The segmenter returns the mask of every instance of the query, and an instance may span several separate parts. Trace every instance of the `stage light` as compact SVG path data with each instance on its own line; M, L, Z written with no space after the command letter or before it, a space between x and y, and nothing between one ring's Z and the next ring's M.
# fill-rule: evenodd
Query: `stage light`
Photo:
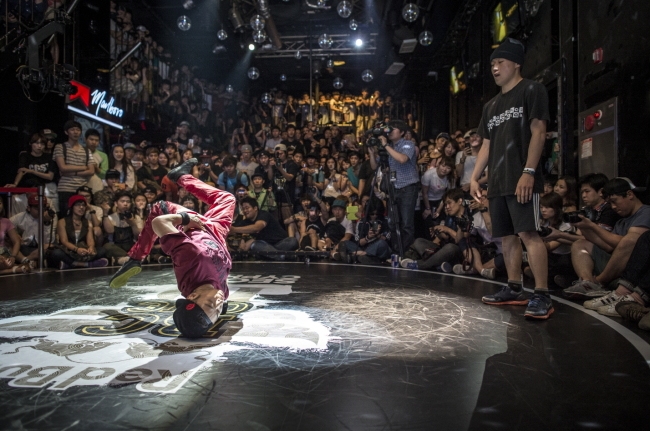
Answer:
M193 8L195 5L193 0L185 0L183 3L183 7L188 10Z
M227 85L226 90L227 93L233 93L234 91L234 89L232 85Z
M295 56L296 59L298 60L302 58L302 55L300 51L296 51Z
M365 82L369 82L373 80L374 79L374 75L372 71L369 69L367 69L362 72L362 80Z
M355 47L362 47L364 43L362 39L360 38L356 38L354 42Z
M254 51L256 47L254 43L249 43L248 46L249 51Z
M402 12L402 18L408 22L413 22L418 18L419 14L419 8L416 4L412 3L408 3L403 7Z
M419 43L424 46L430 46L433 40L433 36L431 32L426 30L420 33L419 38Z
M241 14L236 3L234 3L232 8L228 11L228 17L231 22L232 26L234 27L235 31L241 31L242 27L244 27L245 24L241 16Z
M334 67L334 63L332 59L328 59L326 62L326 67L328 68L332 68Z
M177 21L177 25L180 30L184 31L188 31L191 27L192 24L190 18L184 15L178 17Z
M286 74L281 74L280 76L280 80L284 82L285 80L286 82L287 78Z
M334 79L333 84L334 88L338 90L342 89L344 85L344 83L342 79L337 77L337 78Z
M352 19L351 19L349 23L349 26L351 30L356 31L358 28L358 22L356 20Z
M227 39L228 35L226 31L222 29L218 31L217 36L219 40L223 41Z
M252 67L250 68L249 68L247 73L249 78L249 79L254 80L258 79L260 75L258 68Z
M348 18L351 15L352 11L352 6L350 2L346 0L343 0L338 4L337 11L340 17L344 18Z
M260 15L253 15L250 20L250 24L251 28L255 31L259 31L265 28L265 21L263 17Z
M253 39L256 43L260 44L265 41L265 40L267 36L266 32L264 30L260 30L258 31L254 31L253 34Z
M319 46L323 49L328 49L332 47L333 41L331 37L326 34L323 34L319 36L318 42Z

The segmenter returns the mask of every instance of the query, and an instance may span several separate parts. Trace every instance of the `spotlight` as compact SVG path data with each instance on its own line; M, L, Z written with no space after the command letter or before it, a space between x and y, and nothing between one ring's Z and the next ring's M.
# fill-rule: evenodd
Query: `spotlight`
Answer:
M357 38L354 43L355 47L362 47L364 43L362 39L361 38Z
M228 17L235 30L236 31L240 31L245 24L241 16L241 14L236 4L233 4L233 6L228 12Z
M256 47L254 43L249 43L248 46L249 51L254 51Z

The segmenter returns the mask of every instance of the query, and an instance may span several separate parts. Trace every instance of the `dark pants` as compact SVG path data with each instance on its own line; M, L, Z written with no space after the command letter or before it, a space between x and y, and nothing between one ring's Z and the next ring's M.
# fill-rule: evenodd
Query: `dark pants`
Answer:
M67 265L72 266L74 262L73 258L67 254L61 248L57 248L52 250L48 257L48 262L50 267L59 268L60 262L64 261L63 262ZM105 257L105 251L101 246L96 248L97 253L94 260L97 260Z
M425 260L421 259L417 259L418 269L435 269L445 262L454 263L460 260L461 252L459 246L453 243L450 243L445 245L434 254ZM423 238L419 238L413 243L412 248L421 256L425 253L426 249L437 247L434 243Z
M633 286L637 286L646 292L646 294L650 295L650 231L645 231L638 239L631 255L620 279L627 282Z
M365 247L361 247L353 241L344 241L341 243L345 246L348 253L353 253L359 250L365 251L367 256L375 257L382 261L387 260L391 255L391 248L385 240L379 239Z
M294 237L288 237L272 245L265 241L259 240L253 242L251 246L251 251L256 252L285 251L294 251L298 249L298 240ZM284 256L277 255L279 256L267 256L273 260L283 260Z
M399 189L395 189L395 204L397 211L399 211L400 222L399 229L400 227L403 250L406 251L410 245L415 241L415 206L416 206L419 189L418 183L415 184L411 184ZM394 220L390 219L389 223L393 233L396 227L394 224Z

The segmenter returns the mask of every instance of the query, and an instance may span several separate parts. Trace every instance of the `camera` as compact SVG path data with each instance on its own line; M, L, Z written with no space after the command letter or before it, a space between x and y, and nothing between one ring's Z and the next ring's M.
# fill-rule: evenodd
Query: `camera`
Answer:
M552 232L551 228L547 227L540 227L539 231L538 229L537 231L539 236L543 238L547 236Z
M373 221L371 222L370 223L370 228L373 232L377 233L380 231L381 227L381 223L377 221Z
M54 210L50 208L47 208L46 211L48 215L50 218L54 218L55 214L56 214Z
M368 135L367 144L370 147L379 147L381 143L379 139L380 136L384 136L387 138L390 133L394 129L383 122L378 122L369 130L365 133Z
M582 210L563 213L562 218L564 223L578 223L582 220L579 216L580 214L591 221L595 221L596 219L597 213L590 208L583 208Z
M461 216L463 217L455 217L454 220L457 226L464 232L468 232L471 230L472 226L472 220L465 216Z
M132 218L133 216L133 214L129 211L127 211L123 213L119 213L119 219L122 220L127 220Z

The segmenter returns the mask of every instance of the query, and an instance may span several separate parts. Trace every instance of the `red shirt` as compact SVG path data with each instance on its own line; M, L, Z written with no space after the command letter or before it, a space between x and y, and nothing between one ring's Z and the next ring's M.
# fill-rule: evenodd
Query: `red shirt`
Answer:
M176 202L178 201L178 186L173 182L165 175L162 180L161 185L161 189L165 192L171 192L172 196L171 201Z
M227 278L232 266L231 259L225 243L209 230L204 231L197 229L192 229L186 233L182 232L164 235L159 241L164 252L171 256L179 289L184 297L188 296L199 286L209 284L224 293L224 299L228 299L229 293Z

